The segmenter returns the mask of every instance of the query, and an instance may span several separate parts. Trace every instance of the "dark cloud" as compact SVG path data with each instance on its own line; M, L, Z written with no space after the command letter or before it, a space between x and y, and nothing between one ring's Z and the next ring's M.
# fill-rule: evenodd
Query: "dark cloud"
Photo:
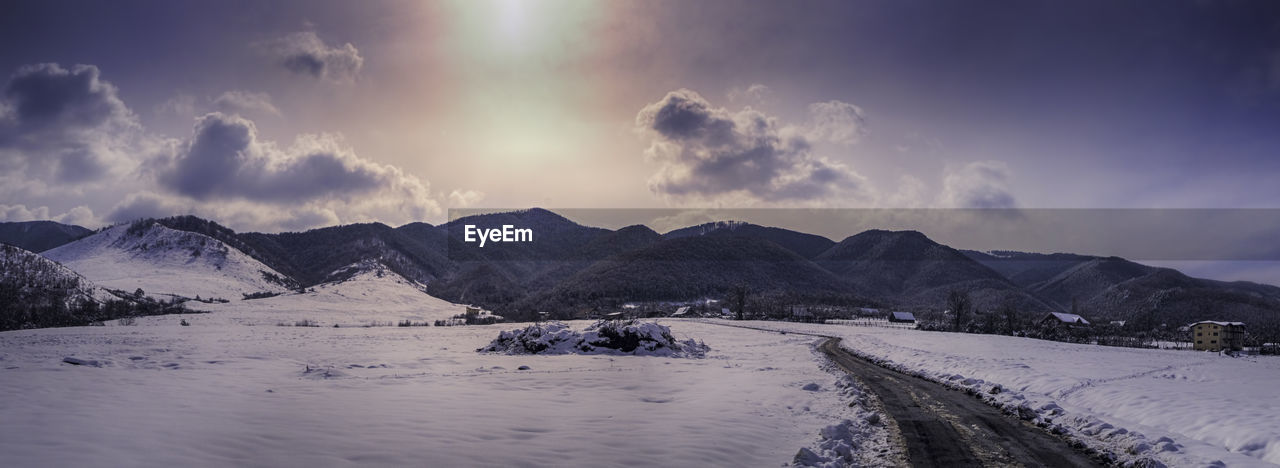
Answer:
M95 66L77 65L69 70L52 63L22 66L12 77L5 87L3 94L13 112L13 118L27 131L50 127L69 128L93 128L128 115L128 110L117 96L115 87L109 83L99 80L99 71Z
M282 62L285 67L293 72L310 75L314 77L319 78L323 76L325 69L325 62L321 60L319 56L311 52L300 52L285 57Z
M332 47L325 44L315 32L307 31L288 35L262 44L265 49L278 60L283 67L295 73L338 83L349 83L355 81L363 66L363 60L357 48L350 43Z
M197 200L226 199L242 199L273 202L294 202L335 195L349 195L363 193L393 184L402 174L393 167L381 165L359 158L328 137L305 137L289 149L281 149L270 143L258 141L255 124L243 118L213 112L199 119L193 137L182 153L172 158L160 176L161 184L175 192Z
M812 145L807 135L812 129L782 125L775 118L750 108L735 112L713 106L697 93L686 89L669 92L662 100L644 107L637 116L637 126L654 138L647 153L649 157L662 163L661 170L650 179L650 189L657 193L678 198L718 199L724 197L742 197L769 202L797 202L836 198L861 197L865 191L863 179L843 165L812 154Z
M0 93L0 159L29 177L68 183L80 183L94 180L109 172L113 160L121 157L126 142L137 135L138 126L131 112L119 98L114 85L99 79L99 69L90 65L77 65L68 69L56 64L46 63L21 67L13 74Z

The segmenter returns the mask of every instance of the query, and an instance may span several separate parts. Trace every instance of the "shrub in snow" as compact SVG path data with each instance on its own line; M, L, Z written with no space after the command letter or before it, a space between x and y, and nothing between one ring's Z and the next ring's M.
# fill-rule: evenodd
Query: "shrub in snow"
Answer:
M672 336L669 327L652 322L618 321L600 321L579 332L560 322L555 322L531 325L523 329L504 331L487 346L477 351L511 354L630 354L635 355L702 358L710 348L703 343L692 340L679 341Z

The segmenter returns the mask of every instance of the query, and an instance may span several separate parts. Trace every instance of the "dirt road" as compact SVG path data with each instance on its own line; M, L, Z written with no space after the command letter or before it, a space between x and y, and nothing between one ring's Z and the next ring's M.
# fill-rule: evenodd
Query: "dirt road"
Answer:
M881 400L886 411L897 423L905 443L910 464L915 467L998 466L1055 467L1080 467L1101 466L1098 462L1072 449L1062 440L1024 421L1004 415L997 409L964 392L949 389L939 384L874 365L840 348L840 338L827 338L819 347L832 361L845 371L856 376Z

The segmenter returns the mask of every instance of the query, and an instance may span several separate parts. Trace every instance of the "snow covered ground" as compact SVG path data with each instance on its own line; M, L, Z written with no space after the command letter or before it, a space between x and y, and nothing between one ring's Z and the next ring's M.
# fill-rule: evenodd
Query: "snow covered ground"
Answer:
M309 327L251 326L236 320L257 312L233 304L205 315L149 317L135 325L0 332L0 438L5 466L727 466L778 466L789 463L802 447L810 447L814 461L841 448L831 437L856 436L873 459L887 442L886 432L863 424L865 400L841 384L836 374L822 370L810 337L769 333L691 322L667 322L676 338L704 340L712 349L704 359L590 355L530 356L475 352L512 325L452 327ZM97 366L65 363L67 357L96 362Z
M1134 349L1071 344L1003 336L946 333L871 327L755 322L751 326L843 337L843 347L887 365L959 387L972 388L1012 411L1020 407L1051 427L1056 426L1091 446L1114 452L1121 459L1153 458L1171 466L1273 466L1280 463L1280 375L1280 358L1270 356L1233 358L1206 352ZM996 384L1002 388L998 394L989 393Z
M282 276L269 267L213 238L196 233L174 230L157 223L138 234L128 234L130 225L120 225L42 253L47 258L59 262L103 287L132 292L140 287L149 295L174 295L189 297L240 299L242 294L267 291L281 292L287 289L264 278L264 273Z

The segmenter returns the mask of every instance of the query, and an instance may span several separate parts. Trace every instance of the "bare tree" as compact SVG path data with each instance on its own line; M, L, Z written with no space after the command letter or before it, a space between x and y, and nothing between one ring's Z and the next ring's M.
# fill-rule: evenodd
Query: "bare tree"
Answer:
M734 287L734 292L736 300L736 312L737 320L744 320L744 313L746 298L745 300L746 292L746 286L741 284Z
M1015 306L1011 302L1007 302L1001 306L1001 314L1004 322L1003 325L1003 334L1014 335L1023 328L1019 316Z
M947 304L950 310L953 314L954 321L953 328L954 331L962 331L966 317L972 307L970 298L967 293L957 290L953 290L949 292L947 299Z

